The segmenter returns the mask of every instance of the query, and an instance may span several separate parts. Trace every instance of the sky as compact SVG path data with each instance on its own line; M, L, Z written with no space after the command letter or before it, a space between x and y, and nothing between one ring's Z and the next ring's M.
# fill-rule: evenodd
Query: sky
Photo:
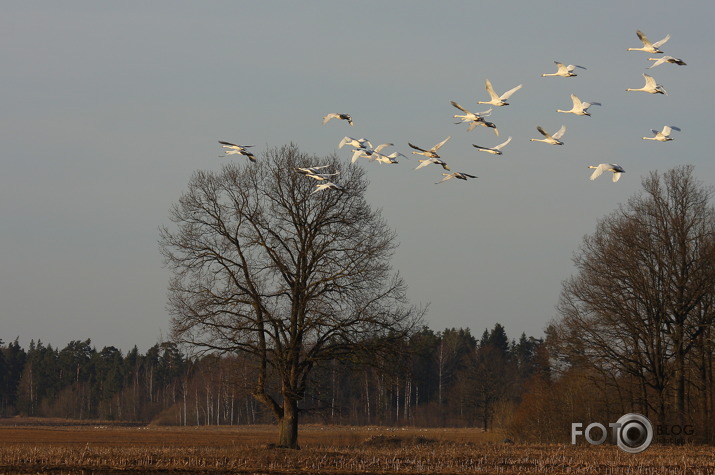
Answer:
M159 231L196 170L220 170L225 161L244 157L223 158L218 139L251 146L258 156L268 148L295 143L301 151L323 157L334 153L348 161L352 150L337 147L343 136L368 138L373 144L394 143L386 152L398 151L410 157L393 166L363 161L370 183L366 197L396 232L399 246L391 264L405 278L411 302L430 305L424 322L432 329L469 328L476 336L500 322L511 339L523 333L540 338L555 313L562 282L574 272L571 257L599 220L640 191L642 176L693 163L696 177L709 187L715 182L715 166L711 149L714 61L706 50L715 45L715 3L705 0L674 2L472 1L185 1L4 1L0 25L0 63L2 67L0 210L0 339L27 347L31 339L62 348L72 340L91 339L93 346L145 350L170 336L170 319L166 306L169 277L158 248ZM643 86L649 54L626 49L641 46L635 30L641 29L653 42L671 34L664 53L683 59L687 66L665 64L647 71L669 92L668 96L624 91ZM487 77L499 93L523 83L505 107L495 108L488 119L499 127L499 138L491 129L454 124L452 99L473 112L485 111ZM416 171L418 162L407 142L426 148L452 136L439 152L451 169L479 176L471 181L451 180L435 186L443 170L434 164ZM607 175L590 182L588 164L618 163L627 171L616 184ZM537 124L554 133L562 124L567 126L563 147L534 142ZM571 108L570 93L597 103L588 118L555 112ZM540 77L556 70L554 61L583 66L574 78ZM641 139L667 124L681 127L666 144ZM494 146L513 136L501 157L479 152L471 145ZM323 126L320 119L329 112L351 113L355 126L336 119Z

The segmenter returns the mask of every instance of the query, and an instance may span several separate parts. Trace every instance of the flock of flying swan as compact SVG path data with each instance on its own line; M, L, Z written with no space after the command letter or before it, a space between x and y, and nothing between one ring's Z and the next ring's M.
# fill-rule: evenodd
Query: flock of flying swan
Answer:
M383 164L398 164L397 157L409 158L400 152L384 154L382 150L395 144L385 143L375 146L367 139L345 136L340 141L337 148L341 149L346 145L353 148L351 163L363 158ZM467 131L471 131L480 126L493 129L495 134L499 136L499 130L495 124L486 120L492 113L492 108L478 113L472 112L454 101L450 101L450 105L464 113L452 115L460 121L455 124L468 124ZM330 189L343 192L344 188L332 180L339 172L330 173L325 170L328 165L311 167L295 168L296 172L318 181L312 194L324 190ZM449 136L429 149L423 148L408 142L408 146L413 149L412 154L421 155L427 158L420 159L415 171L435 163L447 171L452 171L437 151L452 138ZM496 93L490 79L485 79L485 88L490 100L479 100L475 103L499 107L507 106L509 98L524 86L520 84L500 95ZM651 54L664 54L660 47L670 39L670 34L656 42L651 42L644 33L637 29L636 33L643 47L629 47L627 51L639 51ZM621 166L615 163L602 163L597 165L589 165L588 169L594 169L589 180L594 180L606 172L612 172L612 182L617 182L625 171ZM557 109L556 112L581 116L590 116L589 108L596 105L601 106L601 102L583 101L574 94L571 94L572 108L568 110ZM555 133L549 133L540 125L535 128L544 138L531 138L530 141L541 142L552 145L564 145L562 138L566 131L566 125L562 125ZM562 63L554 60L557 67L556 72L540 74L544 77L560 77L569 78L576 77L575 69L588 69L583 66ZM668 95L667 91L650 75L643 73L645 84L642 88L626 88L627 92L636 91ZM218 142L226 148L225 155L243 155L253 162L257 161L255 156L247 149L252 146L243 146L223 141ZM654 137L642 137L642 139L664 142L674 140L670 135L673 130L682 130L674 125L665 125L661 131L651 129ZM645 69L651 69L666 63L682 66L686 64L682 59L665 55L657 58L647 58L654 63ZM513 140L511 135L506 141L492 148L473 144L475 150L495 155L503 155L502 149ZM347 121L350 126L354 125L351 115L343 113L329 113L323 117L321 124L325 125L333 119ZM454 178L465 181L476 176L465 172L442 173L443 178L435 183L439 184Z

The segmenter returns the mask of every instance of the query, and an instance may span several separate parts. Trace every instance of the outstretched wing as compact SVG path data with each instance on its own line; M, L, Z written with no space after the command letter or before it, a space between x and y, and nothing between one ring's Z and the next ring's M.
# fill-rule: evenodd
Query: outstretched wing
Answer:
M453 173L451 174L449 174L443 173L444 178L438 182L435 183L438 184L448 180L455 177L457 175Z
M454 101L450 101L451 105L456 108L468 114L472 113L466 109L459 104Z
M637 29L636 33L638 37L645 47L652 46L654 46L652 44L647 37L642 31L638 30Z
M540 126L537 126L537 130L545 137L548 138L552 138L551 134L550 134L546 131Z
M653 46L657 48L661 46L667 42L670 38L670 36L668 33L664 38L652 44Z
M497 101L500 99L499 97L494 90L492 84L489 79L486 79L485 84L486 91L487 91L493 101Z
M595 168L594 172L590 175L590 180L594 180L600 176L603 172L605 170L606 164L600 164Z
M427 152L428 151L424 149L412 144L408 142L408 146L409 146L414 149L425 152Z
M645 80L645 87L656 87L657 85L655 79L651 76L643 72L643 76Z
M506 141L494 147L494 149L499 150L508 144L512 139L511 135Z
M433 152L435 152L440 148L450 139L451 139L451 136L448 136L448 137L439 143L434 146L431 150Z
M419 160L420 164L414 169L416 170L426 166L434 162L434 160L432 159L421 159Z
M322 124L324 125L329 121L334 118L340 118L340 115L336 113L330 113L323 117Z
M499 99L503 100L507 100L511 95L523 87L522 83L501 95Z
M562 126L557 132L552 135L552 137L556 139L560 139L562 137L566 130L566 126L564 125L562 125Z

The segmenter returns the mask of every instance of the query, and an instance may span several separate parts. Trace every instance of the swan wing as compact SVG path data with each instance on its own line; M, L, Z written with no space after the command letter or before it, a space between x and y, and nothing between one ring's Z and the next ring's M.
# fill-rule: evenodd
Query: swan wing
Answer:
M494 149L499 150L507 145L512 139L511 135L506 141L494 147Z
M658 66L662 64L668 60L668 58L666 55L665 57L659 58L648 58L651 60L655 61L652 65L647 68L648 69Z
M408 146L409 146L414 149L424 152L426 152L428 151L424 149L412 144L408 142Z
M334 118L340 118L340 115L336 113L330 113L325 116L324 116L322 120L322 124L324 125L329 121Z
M489 108L488 110L481 112L477 113L476 115L480 117L487 117L491 115L492 109L493 108Z
M566 126L564 125L562 125L560 129L555 133L551 136L555 139L559 139L562 137L566 130Z
M444 178L438 182L435 183L438 184L448 180L455 177L456 175L456 173L449 174L443 173Z
M395 145L392 143L383 143L385 144L381 144L374 148L374 151L379 153L380 151L386 147Z
M590 180L594 180L600 176L606 168L607 164L600 164L597 166L592 168L595 168L594 172L590 175Z
M652 44L653 47L657 48L661 46L667 42L670 38L670 36L668 33L664 38Z
M523 85L521 84L513 88L501 95L499 99L504 100L508 99L511 95L523 87Z
M416 170L424 167L432 163L434 163L434 160L432 159L421 159L419 160L420 164L414 169Z
M560 73L565 73L569 72L569 70L567 66L566 66L562 63L555 61L554 62L557 66L557 74Z
M540 126L537 126L537 130L545 137L548 138L552 138L551 134L550 134L546 131Z
M440 148L450 139L451 139L451 136L448 136L448 137L439 143L434 146L430 151L435 152Z
M466 109L459 104L454 101L450 101L451 105L456 108L468 114L472 113Z
M489 79L486 79L485 84L486 91L487 91L493 101L497 101L500 99L499 97L494 90L492 84Z
M647 37L642 31L638 30L637 29L636 33L638 37L641 41L645 47L653 46L649 39Z

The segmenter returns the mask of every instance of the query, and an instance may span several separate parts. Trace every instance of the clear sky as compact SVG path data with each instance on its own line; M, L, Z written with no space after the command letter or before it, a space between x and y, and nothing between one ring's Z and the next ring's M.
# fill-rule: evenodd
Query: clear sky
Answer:
M554 313L562 282L573 272L571 256L600 219L641 189L641 176L684 164L695 164L695 175L708 186L715 181L712 141L715 65L713 60L715 3L708 0L678 2L390 1L202 1L102 2L4 1L0 27L2 173L0 177L0 338L27 346L31 338L63 348L70 340L90 338L98 348L111 344L125 351L136 344L142 352L170 333L165 294L169 277L158 249L158 231L195 170L219 170L225 159L217 139L255 146L256 153L292 142L304 152L350 158L350 148L336 148L342 136L365 137L374 143L393 142L392 149L412 157L393 166L364 162L371 183L367 197L397 232L400 245L393 263L406 280L412 301L431 304L426 323L437 332L447 327L470 327L476 336L499 321L513 339L523 333L539 337ZM486 77L499 93L523 83L506 107L496 108L489 119L498 125L500 136L481 126L470 132L454 123L451 99L474 111L484 111ZM687 62L687 67L665 64L647 71L670 92L668 96L624 91L643 86L649 53L625 51L640 45L635 30L642 29L653 42L671 34L662 50ZM439 152L453 170L478 175L479 179L436 184L443 170L434 165L419 170L407 142L429 148L451 134L452 138ZM619 163L627 171L617 184L607 176L591 182L588 164ZM592 118L556 113L571 106L570 93L603 105L591 107ZM534 142L537 124L552 132L567 124L563 147ZM659 143L640 139L666 124L680 126L673 142ZM575 78L540 77L555 70L554 60L585 66ZM475 151L471 144L494 146L513 136L501 157ZM334 120L321 126L321 117L330 112L350 113L356 125Z

